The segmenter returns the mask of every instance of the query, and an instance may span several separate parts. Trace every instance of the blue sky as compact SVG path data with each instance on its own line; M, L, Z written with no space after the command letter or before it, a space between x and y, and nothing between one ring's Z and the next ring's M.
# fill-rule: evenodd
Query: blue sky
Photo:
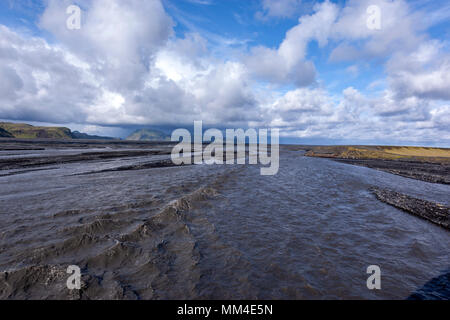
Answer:
M312 13L315 1L303 1L296 8L293 15L284 17L263 18L266 13L260 0L241 1L237 0L210 1L206 0L193 1L185 0L183 1L165 1L167 10L175 20L177 24L174 30L179 38L190 32L209 32L216 36L220 36L226 39L234 40L238 43L245 43L249 46L262 45L271 48L277 48L284 37L286 32L297 25L299 16ZM352 62L336 63L329 63L328 58L332 49L332 45L321 48L313 40L309 45L307 57L314 62L324 84L330 84L335 91L343 90L351 85L359 89L363 89L377 79L383 76L383 61L375 60L362 63L364 71L361 75L349 77L342 76L343 71L352 65ZM338 4L344 5L346 1L333 1ZM443 28L449 28L449 21ZM210 41L214 44L214 37Z
M79 0L11 1L0 2L0 120L61 125L89 133L125 136L134 129L144 127L161 128L169 132L175 128L192 126L194 120L203 120L206 127L228 128L279 127L284 142L307 143L344 143L405 144L450 146L450 57L448 40L450 33L450 4L446 1L419 1L376 0L370 1L232 0ZM81 30L69 30L66 26L68 6L74 4L81 8ZM366 9L372 5L379 9L380 29L371 29L366 25L370 15Z

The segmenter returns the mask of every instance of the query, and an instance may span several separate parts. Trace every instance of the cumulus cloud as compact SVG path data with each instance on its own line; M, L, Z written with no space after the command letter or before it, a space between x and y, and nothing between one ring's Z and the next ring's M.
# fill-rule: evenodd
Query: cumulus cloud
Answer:
M246 70L241 63L216 60L208 51L206 41L199 34L188 34L183 38L173 38L172 23L158 0L146 1L142 0L124 1L117 0L83 1L83 24L80 30L69 30L65 28L66 8L69 2L51 0L41 19L40 25L55 36L58 44L50 44L46 40L22 35L4 26L0 28L1 93L0 118L61 123L85 123L95 125L184 125L203 119L206 123L226 125L248 125L248 121L258 119L257 102L248 82ZM153 19L147 18L150 12Z
M245 58L245 62L250 72L260 79L282 84L293 83L299 87L310 85L315 81L316 72L313 62L305 60L306 56L308 43L312 40L316 40L321 47L325 46L328 41L328 35L333 24L339 12L338 7L327 1L315 6L313 14L300 17L298 25L287 31L285 38L276 50L264 47L256 47L252 49L250 54Z
M196 120L203 120L207 126L226 127L272 126L281 128L284 136L338 139L394 139L398 141L450 141L448 129L450 116L450 58L445 41L430 40L413 21L418 15L403 1L349 1L344 8L328 1L317 4L310 14L301 16L275 48L255 45L231 57L221 57L202 34L192 33L175 36L174 23L159 0L78 0L83 10L81 30L65 29L68 0L49 0L38 25L50 34L52 38L33 37L0 24L0 119L76 124L97 131L100 126L132 126L156 125L187 126ZM339 92L330 92L325 89L318 70L308 56L308 47L313 40L319 48L330 52L328 63L353 60L342 69L344 74L359 77L362 73L358 66L361 59L376 58L379 66L384 69L386 87L375 94L350 86ZM299 1L264 1L266 15L285 17ZM382 11L382 30L369 30L366 25L368 4L378 4Z
M442 42L435 40L431 40L420 45L417 49L409 53L401 52L394 56L388 63L387 67L389 74L389 80L392 87L400 98L407 97L415 97L426 98L434 100L450 100L450 55L444 50L445 46Z
M0 87L7 92L0 95L0 117L7 119L32 120L61 123L73 121L83 121L86 109L82 106L96 97L97 86L92 83L82 67L77 66L75 60L61 48L49 46L44 40L36 38L26 38L17 34L4 26L0 26L0 59L2 84Z
M348 87L337 95L331 95L325 90L317 88L301 88L290 91L275 99L273 103L267 106L267 112L271 120L269 125L279 127L283 135L304 138L314 137L332 140L361 140L370 141L375 139L379 140L403 142L419 142L436 140L441 141L450 141L450 136L447 125L450 118L450 106L414 97L398 100L391 91L386 90L383 95L376 97L369 97L352 87Z
M68 0L50 0L48 6L40 19L40 26L55 36L58 41L72 52L103 74L107 84L117 90L125 86L130 89L138 89L141 83L141 78L146 72L153 55L157 49L165 44L172 32L173 23L170 17L166 14L160 0L154 0L149 1L137 0L124 1L118 0L100 0L90 1L86 0L82 2L85 9L82 14L82 28L78 30L72 30L65 28L67 16L66 9L72 2Z
M298 87L307 86L313 83L316 77L316 70L314 64L310 61L305 61L299 56L293 57L289 60L287 60L283 53L278 50L275 50L263 47L256 47L251 50L251 54L244 59L245 63L252 76L259 79L282 85L293 83Z
M335 62L374 59L383 59L388 55L401 50L407 51L415 48L424 39L420 32L423 26L416 22L425 19L422 15L416 12L412 12L410 8L406 2L402 0L397 1L383 0L350 0L340 12L338 18L328 33L329 38L339 42L335 49L330 53L330 60ZM367 23L369 16L367 12L368 6L377 6L380 11L381 24L380 29L372 29L367 27Z
M23 88L24 84L22 80L14 69L9 66L5 65L0 67L0 79L2 79L0 86L0 95L4 100L8 100L10 101L17 98L17 93Z

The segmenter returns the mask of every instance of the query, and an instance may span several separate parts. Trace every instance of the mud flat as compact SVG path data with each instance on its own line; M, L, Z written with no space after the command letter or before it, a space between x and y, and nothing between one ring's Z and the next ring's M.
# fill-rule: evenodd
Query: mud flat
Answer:
M135 142L100 140L96 141L50 140L31 140L9 139L0 139L0 170L19 170L29 171L40 170L39 168L70 163L100 161L106 161L111 160L153 156L170 155L172 146L170 143L145 143ZM167 166L167 163L161 163L161 166ZM151 166L155 165L153 162Z
M142 151L129 150L131 151L92 152L71 155L51 156L47 156L23 158L16 158L0 159L0 170L20 169L34 167L68 163L87 161L103 160L112 159L132 157L137 157L159 155L166 155L171 154L169 150L164 151L160 150Z
M386 189L382 189L373 187L371 190L379 200L390 205L438 225L450 231L450 208L440 204L420 199L415 198L393 191Z
M138 141L116 140L91 140L75 139L71 140L53 139L27 139L5 138L0 138L0 151L18 151L35 150L58 149L62 150L67 149L100 149L104 148L117 149L121 149L125 148L130 149L145 149L163 146L172 146L176 143L164 142L166 141L158 142Z
M85 173L79 174L75 174L80 176L82 175L86 175L111 172L127 171L138 170L142 170L154 168L161 168L172 167L181 166L184 164L180 165L175 165L171 159L166 159L164 160L154 161L140 164L124 166L121 166L116 168L93 171Z

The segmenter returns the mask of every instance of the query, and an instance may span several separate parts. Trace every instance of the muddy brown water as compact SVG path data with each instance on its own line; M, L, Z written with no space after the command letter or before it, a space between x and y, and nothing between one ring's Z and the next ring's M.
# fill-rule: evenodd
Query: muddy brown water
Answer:
M258 166L208 166L204 165L119 171L108 170L160 159L165 156L151 156L68 163L36 168L0 177L0 299L404 299L450 266L450 233L442 228L398 210L377 200L369 190L371 186L385 187L416 197L449 204L450 187L413 180L370 169L322 159L304 157L302 153L282 148L279 174L271 177L261 176ZM82 290L68 290L66 285L68 265L78 265L82 272ZM368 290L366 269L370 265L379 265L382 273L382 290ZM22 156L20 151L3 151L0 157ZM50 151L32 151L33 157L45 155ZM52 150L51 154L69 152Z

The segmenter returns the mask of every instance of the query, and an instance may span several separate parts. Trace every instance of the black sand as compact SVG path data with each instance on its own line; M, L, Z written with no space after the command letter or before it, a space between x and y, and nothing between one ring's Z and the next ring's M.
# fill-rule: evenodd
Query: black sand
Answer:
M391 190L376 188L372 188L371 191L376 195L377 199L383 202L405 211L421 218L432 222L450 231L450 208L440 204L420 199L414 198Z
M362 166L387 172L405 177L433 183L450 184L450 164L446 163L433 163L413 161L377 160L379 159L332 159L336 161L350 164Z

